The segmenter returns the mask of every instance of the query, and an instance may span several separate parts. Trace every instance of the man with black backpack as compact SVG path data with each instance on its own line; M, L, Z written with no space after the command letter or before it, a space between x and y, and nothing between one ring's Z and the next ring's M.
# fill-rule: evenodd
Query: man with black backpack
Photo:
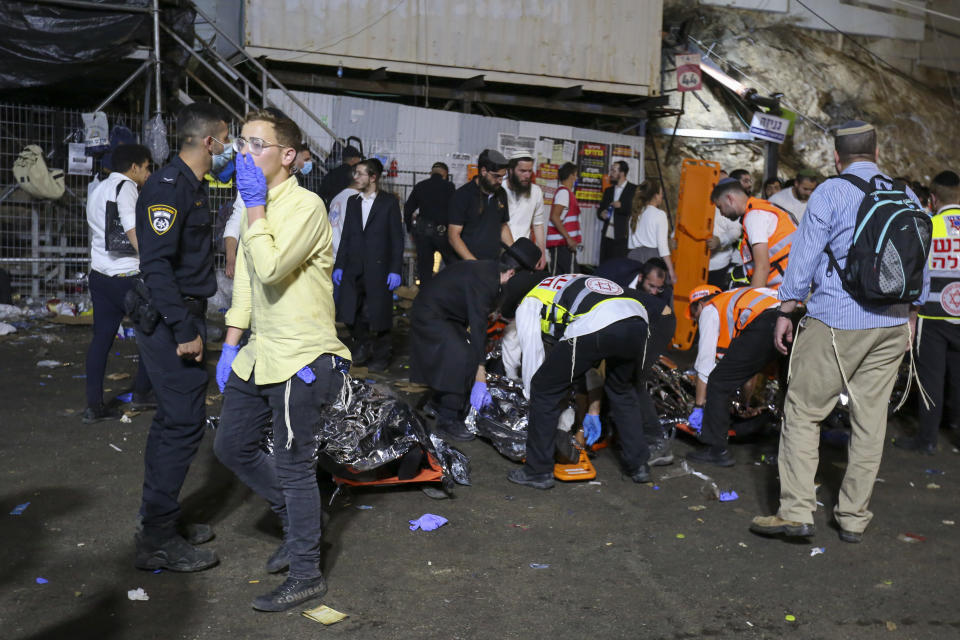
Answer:
M750 529L758 534L808 537L815 534L814 514L817 509L814 479L819 460L820 424L832 411L842 390L850 397L852 433L846 470L833 514L842 542L858 543L873 516L868 507L882 455L889 398L916 319L916 307L925 281L929 281L924 267L930 244L930 222L914 196L907 188L879 172L875 127L862 121L850 121L838 128L835 140L835 163L839 176L820 185L812 195L795 239L779 296L781 302L773 340L784 355L793 337L792 312L813 288L793 351L778 461L781 487L780 506L776 515L754 517Z

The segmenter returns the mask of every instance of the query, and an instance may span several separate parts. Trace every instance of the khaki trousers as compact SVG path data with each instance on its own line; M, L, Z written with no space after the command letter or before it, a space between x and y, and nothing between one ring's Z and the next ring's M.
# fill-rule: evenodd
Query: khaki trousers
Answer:
M808 317L801 322L801 329L794 345L791 372L784 408L785 417L779 448L779 468L781 487L779 518L812 524L816 503L814 479L819 460L820 424L835 407L840 393L846 389L850 398L852 431L848 452L848 465L842 482L834 515L840 527L847 531L863 532L874 515L867 509L879 468L886 431L888 402L909 338L909 330L906 324L894 327L859 330L833 329L816 319Z

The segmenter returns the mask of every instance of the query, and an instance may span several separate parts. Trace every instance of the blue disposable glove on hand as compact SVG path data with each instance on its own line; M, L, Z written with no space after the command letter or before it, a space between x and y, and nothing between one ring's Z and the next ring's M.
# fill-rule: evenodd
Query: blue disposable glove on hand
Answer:
M471 406L478 411L487 405L492 403L492 397L488 390L485 382L480 381L476 381L473 386L471 391L470 400Z
M585 441L588 446L592 445L598 441L601 435L602 430L601 421L599 415L591 414L587 413L584 417L583 422L583 426Z
M335 285L339 286L341 283L343 275L343 269L335 269L332 274L332 280Z
M396 273L389 273L387 277L387 285L389 290L392 291L399 287L401 283L401 276Z
M703 416L703 407L695 407L688 418L688 426L698 434L701 433Z
M218 387L222 393L229 378L233 362L241 348L235 345L223 344L221 354L216 367L216 380Z
M267 197L267 185L265 177L261 169L255 163L251 155L245 154L238 154L236 161L236 181L238 190L245 207L265 206Z

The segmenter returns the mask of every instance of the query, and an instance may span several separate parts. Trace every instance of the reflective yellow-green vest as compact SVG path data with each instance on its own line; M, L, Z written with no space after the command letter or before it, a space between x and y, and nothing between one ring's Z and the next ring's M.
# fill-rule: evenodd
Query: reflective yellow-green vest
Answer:
M534 297L543 304L541 311L541 332L560 340L567 326L576 319L588 314L602 304L617 300L628 300L639 302L637 298L626 293L622 287L607 279L579 274L564 274L546 278L527 294L525 298Z
M928 271L930 279L930 290L926 301L919 311L919 316L926 319L947 320L960 320L960 207L954 207L943 211L932 217L932 229L931 248L928 260Z

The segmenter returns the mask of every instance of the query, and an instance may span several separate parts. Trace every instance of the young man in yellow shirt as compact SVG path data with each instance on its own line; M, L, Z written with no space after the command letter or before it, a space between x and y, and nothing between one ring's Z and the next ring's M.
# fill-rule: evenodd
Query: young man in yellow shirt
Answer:
M246 209L241 228L232 305L226 316L227 333L217 371L217 382L225 397L215 445L216 456L244 482L268 501L283 524L284 540L266 564L271 574L290 567L288 578L276 589L253 600L253 608L264 611L282 611L323 596L328 588L320 569L321 503L316 478L317 445L312 432L323 407L336 399L351 352L336 338L331 272L333 264L331 229L321 197L299 186L294 175L296 148L301 140L299 128L290 120L265 112L250 113L237 140L237 186ZM274 456L272 463L259 446L263 431L272 419ZM244 329L252 331L246 347L237 347Z

